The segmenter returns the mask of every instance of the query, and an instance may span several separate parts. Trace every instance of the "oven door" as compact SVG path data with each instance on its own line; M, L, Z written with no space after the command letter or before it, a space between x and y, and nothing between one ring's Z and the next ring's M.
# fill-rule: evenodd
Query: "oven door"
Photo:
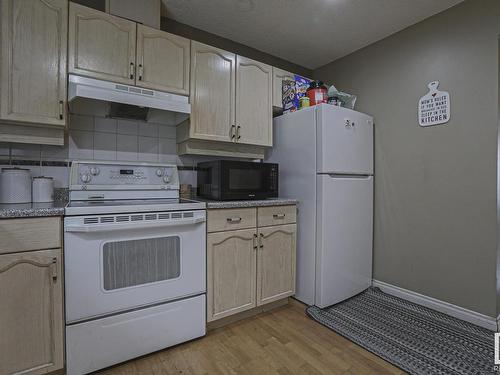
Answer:
M221 174L221 190L222 200L243 199L260 199L273 198L278 196L278 165L269 163L246 162L234 161L228 161L224 160L221 164L222 171Z
M79 216L65 218L65 286L66 318L67 324L116 313L205 293L206 289L206 212L202 210L174 212L158 212L134 214Z

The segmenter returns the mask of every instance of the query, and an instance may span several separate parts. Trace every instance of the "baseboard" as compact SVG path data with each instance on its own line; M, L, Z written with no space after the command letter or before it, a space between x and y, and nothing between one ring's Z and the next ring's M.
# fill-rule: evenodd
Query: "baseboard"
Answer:
M500 317L495 318L446 302L430 297L408 290L377 280L372 280L372 285L379 288L384 292L427 307L446 314L480 326L493 331L497 331L498 324Z

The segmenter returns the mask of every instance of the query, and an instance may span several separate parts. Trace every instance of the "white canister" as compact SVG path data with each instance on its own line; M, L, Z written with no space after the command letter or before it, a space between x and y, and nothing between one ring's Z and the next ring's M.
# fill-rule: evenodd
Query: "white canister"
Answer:
M0 175L0 203L30 203L32 198L32 192L31 173L29 169L15 168L2 168Z
M53 202L54 198L54 182L52 177L39 176L33 177L32 184L32 201L37 203L46 202Z

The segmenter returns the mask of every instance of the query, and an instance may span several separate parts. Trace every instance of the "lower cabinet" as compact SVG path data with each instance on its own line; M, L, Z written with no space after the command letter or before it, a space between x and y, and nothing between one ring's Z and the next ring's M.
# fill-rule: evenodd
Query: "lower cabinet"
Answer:
M295 295L296 243L296 223L258 227L255 218L259 217L263 223L271 223L273 216L280 215L275 212L295 212L296 206L284 206L276 210L262 209L257 215L257 208L209 210L207 227L209 232L207 236L207 322L226 317ZM224 222L235 223L235 229L229 231L227 225L219 225ZM295 221L295 214L290 220ZM251 216L248 211L254 210Z
M0 318L2 334L0 336L0 374L43 374L63 368L63 326L61 249L44 250L24 252L0 255Z
M257 305L260 306L295 294L295 285L296 229L296 224L259 228L260 244L257 259Z
M256 233L253 229L215 233L210 233L207 238L207 276L208 280L207 297L208 308L207 313L207 321L211 321L256 307L256 266L257 262L256 251Z

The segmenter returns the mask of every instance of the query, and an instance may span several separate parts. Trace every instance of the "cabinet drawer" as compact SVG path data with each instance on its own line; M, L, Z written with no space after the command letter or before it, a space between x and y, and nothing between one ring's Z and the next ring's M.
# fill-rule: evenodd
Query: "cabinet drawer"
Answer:
M262 207L258 208L258 227L296 223L296 205L289 205L287 206L278 206Z
M224 209L208 210L207 215L207 232L213 232L243 229L256 227L256 208L237 208L235 209Z
M52 217L48 218L38 218L10 219L0 220L0 237L3 241L0 241L0 254L10 253L34 250L57 248L61 248L61 223L59 217Z

